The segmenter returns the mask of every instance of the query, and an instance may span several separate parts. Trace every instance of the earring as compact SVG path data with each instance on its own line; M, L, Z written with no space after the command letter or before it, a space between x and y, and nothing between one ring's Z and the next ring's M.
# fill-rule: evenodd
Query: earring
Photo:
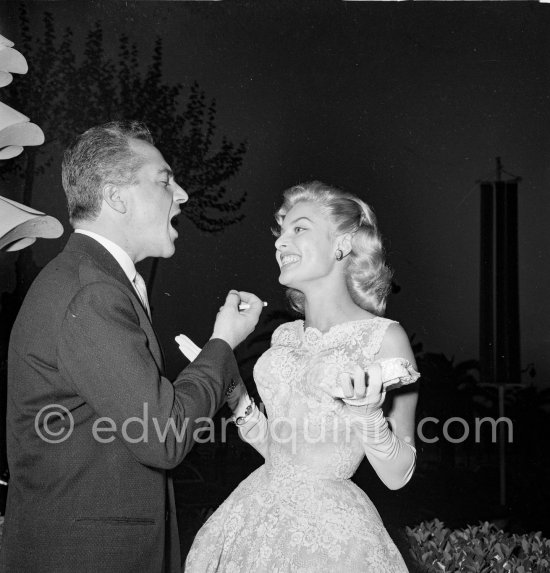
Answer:
M337 261L341 261L342 260L344 255L343 256L343 252L341 249L337 249L335 255L335 257Z

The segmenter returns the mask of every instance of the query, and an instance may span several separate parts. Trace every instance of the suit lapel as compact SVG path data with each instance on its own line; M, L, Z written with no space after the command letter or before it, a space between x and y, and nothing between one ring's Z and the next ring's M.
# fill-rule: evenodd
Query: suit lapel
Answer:
M73 233L68 240L65 250L82 253L93 259L96 264L107 274L120 283L129 294L138 304L141 311L138 313L139 317L140 325L148 338L150 350L163 376L165 371L164 356L158 338L150 320L148 314L132 284L115 258L102 245L92 238L86 235L79 233Z

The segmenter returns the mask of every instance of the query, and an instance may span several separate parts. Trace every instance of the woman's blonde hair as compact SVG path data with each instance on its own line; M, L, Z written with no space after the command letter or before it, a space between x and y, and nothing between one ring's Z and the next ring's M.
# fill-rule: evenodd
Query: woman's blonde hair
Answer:
M385 253L374 213L367 204L352 194L318 181L293 186L283 193L283 203L274 216L280 228L288 211L299 202L310 202L318 205L334 224L338 235L348 233L352 234L351 251L344 261L346 265L346 281L348 290L353 301L362 308L377 315L382 316L385 310L387 297L391 289L392 272L385 262ZM303 314L304 306L304 294L296 289L288 288L287 295L293 309Z

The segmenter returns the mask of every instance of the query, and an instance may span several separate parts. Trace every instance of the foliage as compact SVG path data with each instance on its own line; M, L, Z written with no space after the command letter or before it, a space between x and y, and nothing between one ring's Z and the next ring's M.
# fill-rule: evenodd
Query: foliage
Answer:
M423 393L429 401L419 406L429 409L434 405L440 418L465 415L472 410L472 397L478 390L478 382L476 374L479 368L478 361L472 359L456 363L454 357L449 358L441 353L425 352L421 343L417 343L413 340L412 345L422 377Z
M441 423L427 425L425 430L430 439L436 439L437 446L441 454L441 461L450 467L454 467L458 451L457 444L449 441L444 434L444 423L454 418L458 418L465 421L470 429L474 427L475 407L475 398L479 389L477 377L478 364L477 360L468 360L456 363L454 357L450 358L441 353L425 352L420 342L415 342L413 337L412 346L417 362L418 369L421 374L419 398L417 409L417 420L436 418ZM463 436L464 428L461 424L451 424L447 430L455 437ZM473 445L473 431L460 445L460 449L469 451Z
M3 90L6 103L23 112L42 128L46 136L46 144L36 148L28 148L18 159L0 164L0 177L18 176L22 183L22 194L17 199L27 204L32 204L32 190L37 176L44 174L61 148L66 146L75 135L94 125L117 119L138 119L147 123L158 146L169 161L180 182L191 197L183 213L202 231L216 232L242 219L241 208L247 196L243 192L235 199L228 198L223 183L239 171L246 149L246 143L234 144L224 137L218 142L215 123L216 101L207 102L205 94L196 83L192 85L185 105L181 104L183 85L165 83L162 78L163 45L160 37L156 41L150 64L144 69L136 46L125 34L119 37L119 53L115 59L105 52L102 26L98 23L87 34L82 55L78 58L74 51L72 30L68 27L61 36L57 32L52 14L45 13L43 19L44 32L42 37L31 30L25 4L21 3L20 19L21 27L17 47L28 60L30 71Z
M411 528L407 527L407 532L411 546L411 554L422 570L427 573L446 572L459 573L463 572L490 573L512 572L521 573L535 573L550 570L550 540L543 537L540 532L521 535L506 533L487 521L477 526L468 526L463 529L450 530L440 520L436 519Z

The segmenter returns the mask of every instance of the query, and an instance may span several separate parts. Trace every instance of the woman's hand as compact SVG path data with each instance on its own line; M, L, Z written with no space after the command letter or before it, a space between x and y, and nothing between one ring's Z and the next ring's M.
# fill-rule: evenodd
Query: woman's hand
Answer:
M383 388L382 381L382 372L379 364L374 363L369 365L365 371L359 365L355 364L345 371L337 374L321 376L319 385L321 389L334 399L340 399L348 405L354 407L360 407L365 414L380 408L384 401L386 393Z

